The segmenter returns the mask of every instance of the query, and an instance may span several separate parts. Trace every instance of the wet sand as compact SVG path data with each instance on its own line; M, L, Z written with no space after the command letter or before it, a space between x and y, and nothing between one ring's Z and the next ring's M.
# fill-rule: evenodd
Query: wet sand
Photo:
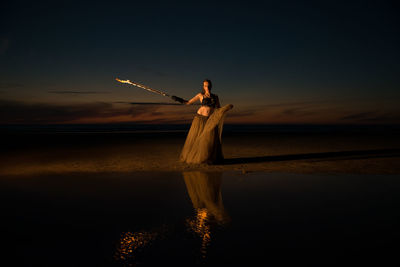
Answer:
M399 266L398 247L400 236L396 211L400 203L400 181L397 175L306 174L218 172L164 172L139 171L132 173L67 173L55 175L21 176L9 176L0 178L0 197L2 205L3 225L3 262L12 262L14 266L161 266L173 261L174 266L258 266L261 261L273 266L343 266L358 266L372 263L376 266Z
M380 131L371 133L357 132L294 133L262 132L256 133L224 132L222 146L225 160L223 164L216 165L179 163L178 158L186 137L187 132L129 133L72 133L32 134L1 134L2 151L0 162L0 175L23 175L77 172L86 173L152 171L180 171L195 170L255 172L318 173L392 174L400 174L400 141L397 132Z

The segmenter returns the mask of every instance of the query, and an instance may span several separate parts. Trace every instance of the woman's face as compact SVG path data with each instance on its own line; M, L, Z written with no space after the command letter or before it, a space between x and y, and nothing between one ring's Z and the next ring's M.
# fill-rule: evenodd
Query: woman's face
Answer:
M209 84L206 80L205 82L204 80L203 85L204 90L208 89L209 88Z

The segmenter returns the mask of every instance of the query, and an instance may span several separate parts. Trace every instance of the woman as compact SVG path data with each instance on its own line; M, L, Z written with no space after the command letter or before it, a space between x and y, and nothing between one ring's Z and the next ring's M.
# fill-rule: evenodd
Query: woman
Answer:
M224 107L221 107L218 96L211 93L212 84L210 80L207 79L203 81L203 88L202 92L198 94L188 101L185 100L185 104L188 105L192 104L197 101L200 101L201 105L196 114L193 120L180 155L179 159L181 162L192 163L205 163L210 164L221 163L224 159L222 151L222 136L223 122L227 111L233 108L232 104L225 105Z

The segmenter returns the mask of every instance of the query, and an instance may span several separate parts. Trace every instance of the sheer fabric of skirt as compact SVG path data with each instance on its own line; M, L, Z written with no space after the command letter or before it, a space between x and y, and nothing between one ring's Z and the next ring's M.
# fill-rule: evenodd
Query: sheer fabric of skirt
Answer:
M215 108L213 113L209 116L205 116L198 114L196 114L193 120L180 155L179 159L181 162L192 163L202 163L213 164L222 162L224 158L222 151L222 134L224 119L228 111L234 107L231 103L220 108Z

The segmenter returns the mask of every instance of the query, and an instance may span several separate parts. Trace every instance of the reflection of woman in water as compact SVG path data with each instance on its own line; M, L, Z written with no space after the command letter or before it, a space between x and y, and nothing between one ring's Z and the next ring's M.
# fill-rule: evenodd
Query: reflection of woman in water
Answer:
M221 188L222 180L222 172L210 172L188 171L182 173L189 197L195 210L195 215L185 219L186 229L195 234L196 238L200 238L201 243L200 250L202 258L206 258L207 250L212 241L217 238L217 227L224 226L230 222L230 217L225 210L222 200ZM135 232L127 231L121 233L121 237L116 247L114 258L126 266L133 266L137 262L144 259L145 256L154 255L153 253L159 253L160 249L163 250L161 241L165 243L167 247L170 243L169 235L173 233L172 242L176 242L177 238L183 236L179 232L175 234L174 230L183 228L173 226L171 227L164 223L162 226L147 230L133 231ZM153 263L158 263L156 258L153 257L145 259ZM186 246L189 246L193 243L189 242ZM157 246L151 246L156 242Z
M222 136L223 122L227 111L233 108L232 104L225 105L224 107L221 107L218 96L211 93L212 84L210 80L203 80L203 91L188 101L184 101L187 106L197 101L201 101L201 106L198 110L193 120L180 155L179 159L181 162L192 163L205 163L210 164L221 163L224 159L222 151Z
M224 223L229 221L229 217L225 210L222 200L221 188L222 176L222 172L210 172L192 171L182 172L188 193L194 207L197 211L202 210L206 210L209 217L211 216L216 222L220 223Z
M201 239L201 252L203 257L205 257L207 253L207 248L211 241L212 229L212 222L222 225L227 223L231 220L225 209L222 200L221 190L222 172L206 172L192 171L190 172L183 172L184 179L189 196L196 211L195 217L187 220L187 222L189 229L197 234Z

